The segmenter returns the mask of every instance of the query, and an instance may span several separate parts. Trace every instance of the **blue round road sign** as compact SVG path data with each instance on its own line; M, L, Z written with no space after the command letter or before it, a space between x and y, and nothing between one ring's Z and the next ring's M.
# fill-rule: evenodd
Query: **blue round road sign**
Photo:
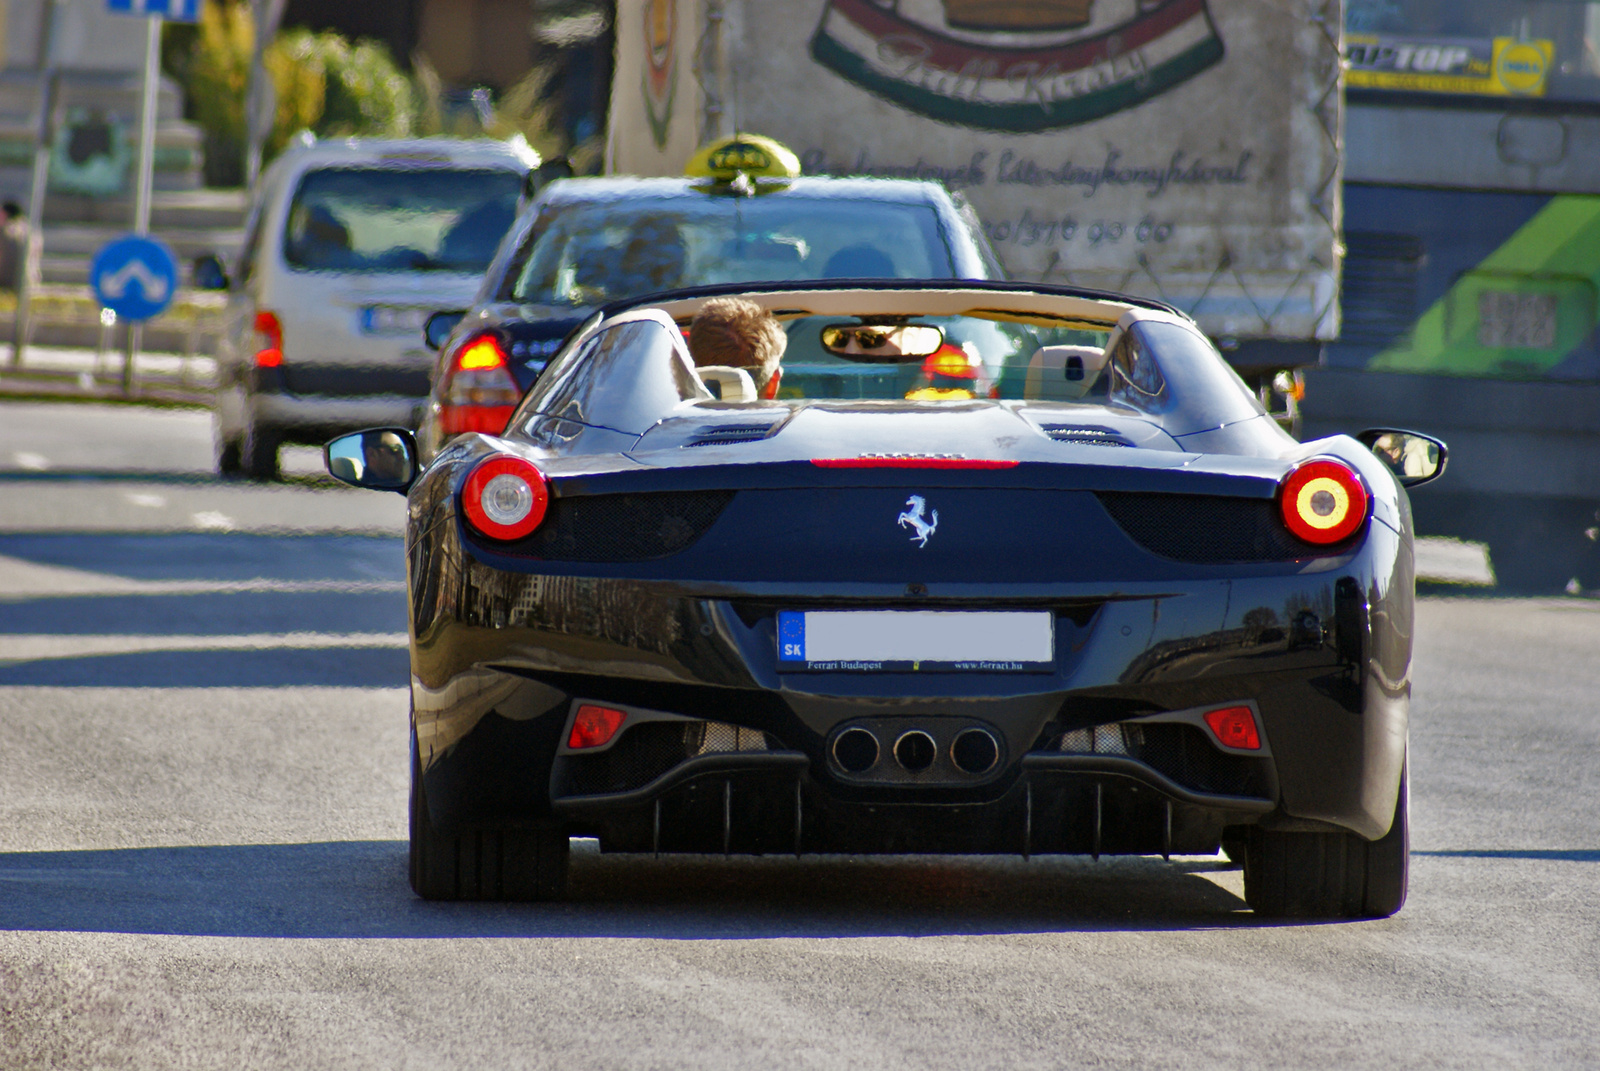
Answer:
M129 235L107 243L94 257L90 272L90 280L96 299L123 319L141 321L159 315L171 303L178 285L178 267L175 257L165 244L155 240Z

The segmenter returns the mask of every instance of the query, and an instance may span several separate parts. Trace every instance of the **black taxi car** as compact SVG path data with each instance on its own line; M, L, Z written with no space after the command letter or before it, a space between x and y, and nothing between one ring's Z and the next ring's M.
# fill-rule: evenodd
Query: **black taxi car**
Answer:
M444 311L428 322L425 335L440 353L418 438L427 457L462 431L496 433L567 335L607 303L679 287L749 282L874 278L999 279L1004 275L972 209L932 181L801 177L795 156L772 139L743 134L708 145L694 158L684 178L576 178L551 181L512 226L485 276L473 306L464 313Z

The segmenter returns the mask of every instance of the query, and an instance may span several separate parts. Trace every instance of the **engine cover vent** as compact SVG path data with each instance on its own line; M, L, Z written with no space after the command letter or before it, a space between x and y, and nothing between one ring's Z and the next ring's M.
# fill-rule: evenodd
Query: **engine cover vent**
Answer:
M1101 426L1058 424L1045 424L1040 426L1042 431L1051 439L1058 442L1086 445L1117 447L1133 447L1135 444L1124 437L1114 429Z
M687 442L683 444L685 448L715 445L726 445L761 441L768 436L775 424L730 424L728 425L710 425L696 430Z

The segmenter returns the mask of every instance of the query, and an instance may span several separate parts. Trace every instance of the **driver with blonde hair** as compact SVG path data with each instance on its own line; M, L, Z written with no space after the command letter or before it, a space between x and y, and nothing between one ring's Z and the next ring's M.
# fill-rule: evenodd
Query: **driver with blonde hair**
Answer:
M706 302L692 319L688 339L689 350L697 366L724 366L744 369L749 372L761 398L775 398L781 377L780 363L787 346L787 335L778 320L762 306L752 301L736 298L718 298Z

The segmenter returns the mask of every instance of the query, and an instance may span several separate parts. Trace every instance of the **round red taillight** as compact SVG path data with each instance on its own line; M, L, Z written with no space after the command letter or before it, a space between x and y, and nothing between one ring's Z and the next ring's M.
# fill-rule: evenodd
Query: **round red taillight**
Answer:
M493 455L480 462L471 472L462 490L462 506L473 528L491 538L499 540L521 539L533 532L544 519L549 500L548 485L544 475L531 462L505 455Z
M1342 542L1359 530L1368 518L1369 496L1355 471L1343 463L1328 459L1313 459L1298 466L1282 482L1280 490L1280 507L1285 524L1295 536L1308 543L1326 545Z

